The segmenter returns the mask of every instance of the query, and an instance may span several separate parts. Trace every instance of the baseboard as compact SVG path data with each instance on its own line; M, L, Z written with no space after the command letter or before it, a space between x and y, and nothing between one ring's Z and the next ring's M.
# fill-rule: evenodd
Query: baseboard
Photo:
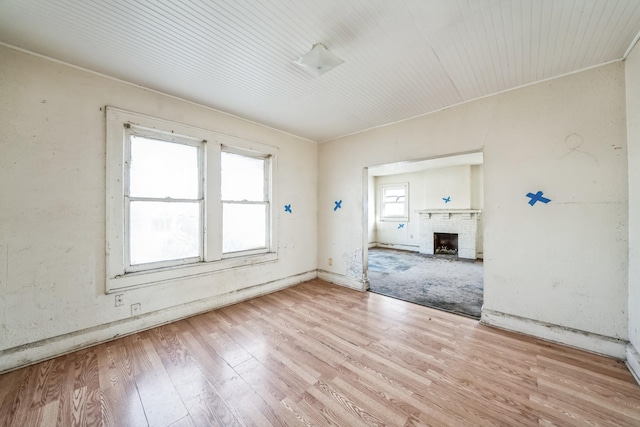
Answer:
M640 386L640 354L637 349L632 345L634 344L628 343L626 351L626 364L632 374Z
M278 291L316 278L318 273L314 270L308 272L269 282L227 293L126 319L50 338L0 351L0 374L98 344L205 312Z
M360 280L343 275L330 272L323 270L318 270L318 278L328 282L332 283L360 291L364 291L368 290L369 286L368 281Z
M626 352L627 341L593 333L535 320L483 308L481 315L481 323L495 327L521 333L564 345L624 360Z
M378 243L376 246L381 248L392 249L402 250L414 252L419 252L419 246L408 245L396 244L388 244Z

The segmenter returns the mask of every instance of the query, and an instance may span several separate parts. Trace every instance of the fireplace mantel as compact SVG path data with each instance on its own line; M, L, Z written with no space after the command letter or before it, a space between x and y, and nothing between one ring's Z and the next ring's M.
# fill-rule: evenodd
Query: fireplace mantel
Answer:
M449 233L458 234L458 258L475 259L477 255L476 245L477 237L477 223L481 210L467 209L431 209L427 210L416 210L420 217L420 252L424 254L434 255L434 238L433 233Z

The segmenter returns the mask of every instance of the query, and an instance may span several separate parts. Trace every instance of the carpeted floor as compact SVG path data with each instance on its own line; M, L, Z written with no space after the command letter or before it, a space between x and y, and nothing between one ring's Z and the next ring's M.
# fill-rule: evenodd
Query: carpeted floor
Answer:
M431 257L412 252L394 250L379 248L371 248L368 253L368 274L370 282L370 291L411 302L468 316L479 319L483 298L483 265L481 259L475 262L465 261L460 261L452 257Z

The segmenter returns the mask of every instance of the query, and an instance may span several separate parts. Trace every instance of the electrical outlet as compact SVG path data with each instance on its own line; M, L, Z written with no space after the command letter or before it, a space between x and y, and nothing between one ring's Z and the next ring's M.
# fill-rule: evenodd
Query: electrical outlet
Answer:
M124 305L123 296L123 294L117 294L119 295L115 295L115 307L119 307Z
M331 258L329 258L328 261L329 266L332 266L333 264L333 259Z
M136 316L141 314L141 303L131 304L131 314L132 316Z

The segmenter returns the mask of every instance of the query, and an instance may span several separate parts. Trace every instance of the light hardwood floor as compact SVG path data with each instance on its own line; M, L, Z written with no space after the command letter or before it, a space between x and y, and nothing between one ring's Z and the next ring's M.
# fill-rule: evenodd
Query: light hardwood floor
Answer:
M480 325L477 321L370 293L361 293L316 280L276 293L106 343L0 376L0 425L15 426L60 425L185 426L216 425L227 426L312 425L359 426L374 425L404 426L563 425L640 425L640 388L622 362Z

